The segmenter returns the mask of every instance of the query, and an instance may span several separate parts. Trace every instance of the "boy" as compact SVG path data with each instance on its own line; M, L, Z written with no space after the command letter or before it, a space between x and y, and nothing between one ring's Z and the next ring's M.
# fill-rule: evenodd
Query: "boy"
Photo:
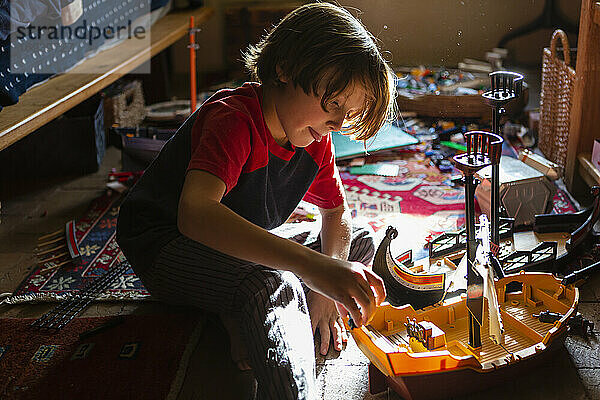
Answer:
M344 9L327 3L314 3L300 7L284 18L260 43L245 54L246 65L259 83L248 83L236 89L219 91L187 120L132 189L122 205L118 223L118 242L136 273L153 296L172 303L191 305L226 316L224 323L234 330L238 329L248 353L248 362L258 382L258 397L276 399L314 398L315 392L315 362L311 330L319 329L322 337L321 352L326 354L331 334L337 351L346 337L339 315L350 315L357 325L365 324L386 294L381 279L363 265L373 256L373 241L362 232L351 245L352 227L342 185L335 165L330 132L343 130L357 133L360 140L374 136L390 114L393 102L393 78L374 41L362 25ZM319 241L308 247L268 232L285 221L302 198L318 206L323 217ZM350 253L361 263L345 261Z

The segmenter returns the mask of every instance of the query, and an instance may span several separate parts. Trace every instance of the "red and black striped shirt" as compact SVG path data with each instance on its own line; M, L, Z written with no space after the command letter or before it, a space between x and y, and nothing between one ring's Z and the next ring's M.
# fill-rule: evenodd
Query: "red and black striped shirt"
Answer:
M117 239L126 256L137 269L152 264L161 248L179 234L177 227L177 208L186 172L192 169L204 170L222 179L226 186L226 192L221 202L246 219L266 229L271 229L283 224L302 198L322 208L334 208L343 203L343 189L335 166L332 142L329 136L304 148L296 147L285 148L276 143L269 131L263 117L261 103L262 87L255 83L248 83L236 89L221 90L205 102L183 125L167 144L131 191L121 207L118 225Z

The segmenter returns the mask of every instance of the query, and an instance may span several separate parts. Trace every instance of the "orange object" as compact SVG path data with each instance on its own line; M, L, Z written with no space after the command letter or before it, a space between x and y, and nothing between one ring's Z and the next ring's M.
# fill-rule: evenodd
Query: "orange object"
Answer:
M571 285L563 286L560 280L548 273L522 272L502 278L495 282L500 311L505 328L503 343L495 343L489 336L489 320L485 317L482 329L482 348L475 349L467 344L467 318L466 295L447 300L440 304L415 311L409 304L398 308L386 303L378 307L370 323L364 326L350 330L358 346L376 368L370 368L371 393L376 393L388 386L408 400L446 398L463 394L497 384L508 377L515 379L527 369L546 360L542 355L560 347L566 335L568 319L576 314L579 300L579 290ZM559 313L563 316L554 323L543 323L532 315L545 310ZM421 341L407 329L407 325L422 335ZM511 284L522 285L522 290L509 289ZM402 323L408 320L413 325ZM525 295L528 302L522 301Z
M189 44L190 60L190 115L195 111L197 106L196 101L197 96L196 93L196 58L195 29L194 16L190 16Z

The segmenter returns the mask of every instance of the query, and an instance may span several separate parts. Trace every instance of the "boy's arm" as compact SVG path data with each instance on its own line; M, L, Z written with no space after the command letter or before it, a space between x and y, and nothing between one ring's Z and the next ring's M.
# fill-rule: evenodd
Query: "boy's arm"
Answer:
M318 328L320 335L320 342L319 347L321 355L327 355L331 339L335 348L338 352L342 350L344 342L347 342L348 337L335 305L331 300L313 291L308 291L307 296L313 336ZM321 251L325 254L338 259L347 260L351 242L351 216L345 200L341 205L333 209L318 208L322 218L321 235Z
M322 217L321 238L321 245L323 253L332 257L343 260L347 260L351 242L352 222L350 212L345 200L341 205L333 209L326 209L320 208L319 210Z
M192 170L187 173L178 208L178 227L181 233L220 252L276 269L293 271L312 289L343 305L345 312L349 312L357 324L366 323L375 310L375 294L380 301L386 298L382 280L360 264L335 259L319 253L292 241L278 237L241 217L220 202L226 190L224 182L219 178L207 172L199 170ZM371 285L375 290L374 294Z

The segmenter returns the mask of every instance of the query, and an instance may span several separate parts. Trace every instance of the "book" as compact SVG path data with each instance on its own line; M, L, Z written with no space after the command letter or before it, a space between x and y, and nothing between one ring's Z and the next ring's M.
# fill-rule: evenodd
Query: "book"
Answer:
M350 167L349 172L354 175L367 175L390 176L397 176L400 170L400 166L395 164L387 163L377 163L373 164L366 164L362 166L356 166Z

